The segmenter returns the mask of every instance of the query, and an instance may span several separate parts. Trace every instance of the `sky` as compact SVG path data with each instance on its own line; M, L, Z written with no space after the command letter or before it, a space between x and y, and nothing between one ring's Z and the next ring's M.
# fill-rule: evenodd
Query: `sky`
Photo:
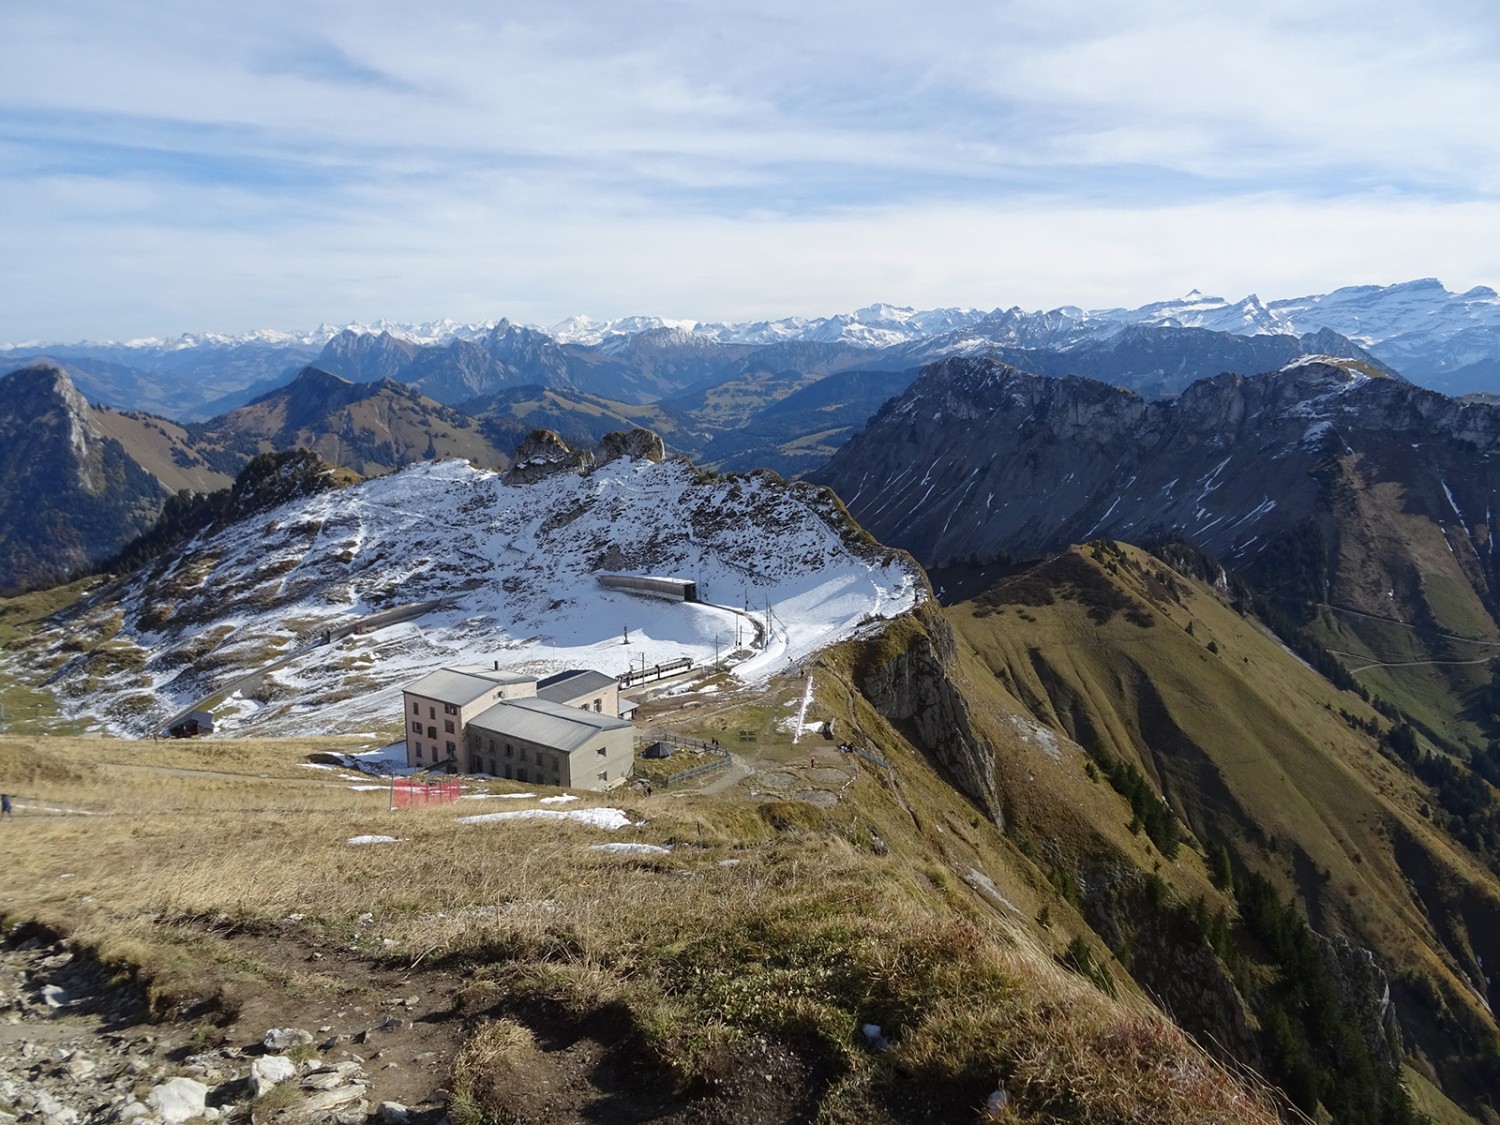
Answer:
M1287 297L1435 275L1456 291L1500 282L1500 9L1490 0L1264 0L1251 6L1140 0L799 1L615 0L389 3L56 0L0 5L0 245L10 278L0 302L0 342L120 339L365 321L510 320L547 326L573 314L735 321L835 314L879 301L930 307L1128 307L1197 289L1227 297Z

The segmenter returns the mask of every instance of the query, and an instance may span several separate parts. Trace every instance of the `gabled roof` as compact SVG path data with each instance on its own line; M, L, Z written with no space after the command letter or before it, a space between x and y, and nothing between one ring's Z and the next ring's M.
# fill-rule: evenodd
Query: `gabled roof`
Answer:
M497 691L503 684L487 677L451 669L442 669L428 675L404 688L405 692L459 706L463 706Z
M615 678L593 670L575 669L555 674L539 681L536 694L537 698L563 703L600 692L616 686L617 682Z
M536 676L504 671L486 664L455 665L446 670L463 673L491 681L499 685L510 685L536 682Z
M629 721L562 705L542 698L524 698L499 702L469 721L468 727L554 748L569 753L580 748L597 735L607 730L634 729Z

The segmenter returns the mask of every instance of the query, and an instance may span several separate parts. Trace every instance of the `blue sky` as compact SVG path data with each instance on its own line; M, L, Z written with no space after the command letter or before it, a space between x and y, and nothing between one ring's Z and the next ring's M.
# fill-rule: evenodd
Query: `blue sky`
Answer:
M1132 305L1198 288L1230 297L1292 295L1435 275L1454 289L1500 282L1500 10L1490 3L1279 2L1242 6L1165 2L824 3L648 2L364 3L56 2L0 6L0 238L11 280L0 308L0 341L118 338L364 320L511 319L547 325L577 312L600 318L640 313L709 320L829 314L871 303L1024 307Z

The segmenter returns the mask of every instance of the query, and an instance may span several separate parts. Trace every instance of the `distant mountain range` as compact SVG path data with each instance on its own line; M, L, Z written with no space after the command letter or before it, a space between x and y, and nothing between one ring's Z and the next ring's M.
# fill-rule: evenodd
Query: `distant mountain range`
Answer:
M1263 611L1312 637L1448 746L1483 749L1492 729L1480 701L1491 688L1490 659L1500 646L1500 566L1493 548L1500 531L1500 407L1458 400L1389 377L1355 360L1307 358L1261 376L1222 375L1194 383L1173 400L1149 401L1096 380L1042 378L991 360L955 359L932 366L810 479L833 486L865 528L887 545L908 549L927 566L991 567L1100 539L1138 543L1191 542L1242 576L1271 603Z
M63 368L91 401L200 420L233 408L285 382L308 363L361 382L393 377L450 406L516 385L560 386L622 402L647 403L733 378L749 365L804 371L912 369L949 355L994 355L1015 363L1014 349L1074 357L1056 362L1057 373L1094 375L1152 395L1170 394L1187 384L1166 364L1122 369L1116 378L1098 368L1094 352L1120 353L1117 337L1130 329L1191 329L1266 342L1334 332L1349 346L1322 350L1368 357L1416 382L1452 394L1500 390L1500 297L1486 287L1453 294L1433 279L1388 286L1352 286L1321 295L1264 301L1253 295L1236 302L1197 293L1129 309L1085 310L1071 305L1049 310L947 308L923 311L881 303L837 316L728 324L636 317L600 322L577 316L548 330L508 322L348 325L299 333L264 331L237 337L206 334L115 343L27 343L0 346L0 361L16 367L45 359Z

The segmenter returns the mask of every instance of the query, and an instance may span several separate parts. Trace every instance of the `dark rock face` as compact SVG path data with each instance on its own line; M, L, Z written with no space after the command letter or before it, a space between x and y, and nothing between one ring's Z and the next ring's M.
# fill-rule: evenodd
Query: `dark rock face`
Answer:
M518 446L514 462L504 475L507 484L527 484L563 472L583 472L593 465L593 454L588 451L576 451L570 448L554 430L535 430Z
M58 580L108 556L151 524L166 498L167 490L114 440L103 435L94 422L91 408L60 369L44 366L18 370L0 380L0 480L6 483L0 490L0 592Z
M962 792L983 807L998 826L1005 827L995 773L993 746L972 727L969 705L950 672L956 662L956 645L951 629L930 602L916 610L911 629L889 631L893 646L871 652L856 670L857 686L882 715L906 731L913 742L937 761Z
M907 548L929 565L1046 552L1100 536L1142 541L1170 536L1187 537L1217 556L1244 564L1278 534L1307 520L1324 507L1322 474L1341 457L1352 457L1367 478L1400 486L1407 509L1456 526L1470 556L1485 552L1496 529L1489 499L1500 482L1500 412L1483 404L1459 402L1344 361L1311 359L1262 376L1223 375L1195 383L1173 401L1149 402L1130 392L1085 379L1044 379L989 360L949 360L929 368L906 393L885 406L867 428L812 478L835 487L860 522L882 541Z
M1399 1072L1403 1056L1401 1032L1388 978L1378 965L1372 951L1355 945L1341 935L1329 938L1316 934L1331 973L1339 988L1340 996L1358 1021L1359 1028L1372 1057L1394 1073Z

